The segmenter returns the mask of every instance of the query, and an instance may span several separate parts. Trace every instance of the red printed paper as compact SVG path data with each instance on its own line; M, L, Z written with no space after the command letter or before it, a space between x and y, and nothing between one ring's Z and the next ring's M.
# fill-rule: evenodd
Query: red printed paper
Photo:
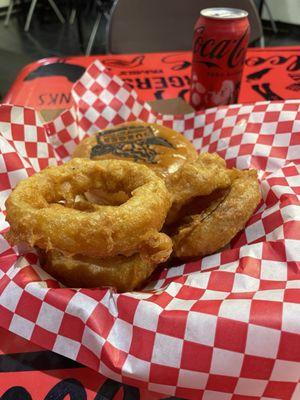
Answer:
M89 65L96 60L100 61L115 74L119 76L138 93L139 98L146 101L182 97L188 102L189 98L191 67L191 52L181 52L151 53L86 56L82 56L63 58L47 58L27 65L20 73L6 96L5 101L17 105L29 106L39 110L44 109L64 109L72 106L71 88L75 81L79 79ZM298 99L299 92L300 47L285 46L287 47L248 48L238 101L244 103L267 100Z

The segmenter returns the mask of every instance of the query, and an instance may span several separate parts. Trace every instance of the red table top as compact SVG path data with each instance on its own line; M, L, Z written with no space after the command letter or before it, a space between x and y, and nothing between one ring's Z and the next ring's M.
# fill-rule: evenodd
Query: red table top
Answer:
M4 100L12 104L31 106L37 109L54 109L70 107L72 103L70 93L72 85L82 74L87 66L97 58L136 89L141 99L148 100L173 98L180 96L188 101L191 52L171 53L116 55L107 55L87 57L50 58L38 61L27 66L20 73ZM37 399L42 400L46 398L60 399L69 394L70 398L82 399L111 398L119 399L129 397L133 400L140 398L150 400L167 397L144 392L138 393L137 389L124 386L102 377L98 373L55 354L44 350L0 328L0 381L0 395L2 399ZM300 89L300 47L277 47L248 50L239 99L242 103L265 100L298 98Z
M120 400L126 397L131 400L147 399L148 400L157 400L167 396L161 395L157 395L151 392L120 384L110 379L107 379L98 373L71 360L50 351L45 350L12 333L0 328L0 398L3 400L57 400L61 399L80 400L92 400L109 399Z
M70 93L72 85L82 74L87 66L93 61L98 59L111 69L125 81L136 89L140 98L144 100L150 100L180 97L188 100L191 59L191 52L182 52L178 53L157 53L122 55L103 55L87 57L49 58L35 62L25 67L19 75L5 98L5 102L21 105L31 106L37 109L49 109L66 108L71 106L71 97ZM298 98L300 87L300 47L274 47L272 48L252 48L248 49L239 98L239 102L243 103L267 100L274 100Z

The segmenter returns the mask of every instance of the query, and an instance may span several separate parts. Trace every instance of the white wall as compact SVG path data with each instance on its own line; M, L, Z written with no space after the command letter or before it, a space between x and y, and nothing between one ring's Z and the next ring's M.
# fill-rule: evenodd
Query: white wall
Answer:
M9 0L0 0L0 7L3 7L8 6L9 2Z
M289 23L300 25L300 0L265 0L268 4L272 14L274 20ZM268 14L265 7L264 8L263 15L263 19L269 19Z

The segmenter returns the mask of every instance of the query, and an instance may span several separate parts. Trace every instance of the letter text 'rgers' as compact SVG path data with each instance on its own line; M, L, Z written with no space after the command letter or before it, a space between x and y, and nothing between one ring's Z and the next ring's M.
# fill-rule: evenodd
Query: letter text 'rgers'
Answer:
M196 110L221 105L235 103L237 100L245 57L248 45L250 32L249 24L246 11L229 8L209 8L201 11L200 16L195 26L193 42L193 53L191 81L190 103Z

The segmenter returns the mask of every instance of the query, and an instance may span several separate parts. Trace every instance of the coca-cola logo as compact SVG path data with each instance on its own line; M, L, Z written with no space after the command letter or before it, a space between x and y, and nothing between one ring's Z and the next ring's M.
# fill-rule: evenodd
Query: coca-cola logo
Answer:
M207 37L204 35L205 31L205 26L200 26L197 30L196 38L194 44L194 62L205 64L208 67L212 67L221 68L221 63L218 63L219 60L224 60L228 68L235 68L243 65L245 54L247 49L249 29L247 28L241 36L237 39L224 39L218 40L212 37Z

